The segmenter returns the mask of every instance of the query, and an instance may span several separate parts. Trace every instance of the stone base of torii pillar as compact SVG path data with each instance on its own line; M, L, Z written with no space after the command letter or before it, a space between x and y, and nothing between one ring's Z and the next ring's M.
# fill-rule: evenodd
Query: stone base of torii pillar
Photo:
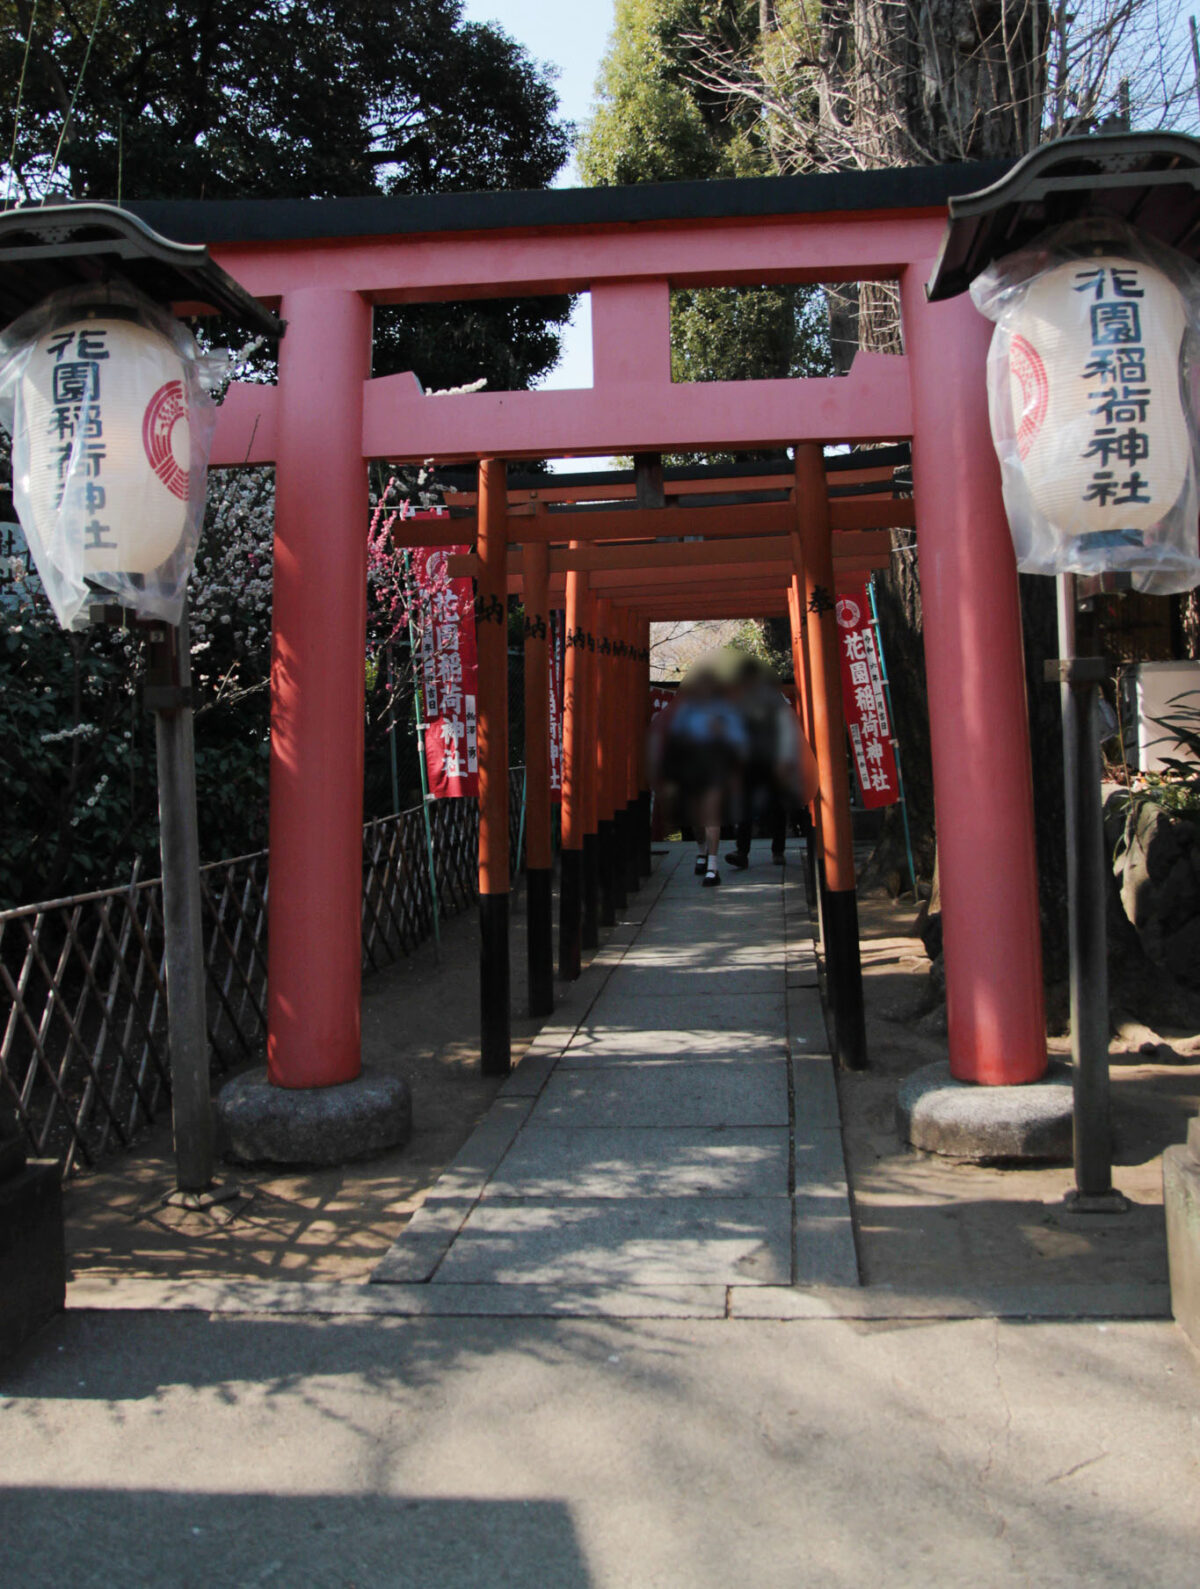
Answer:
M264 1066L232 1079L222 1089L216 1102L218 1148L226 1159L243 1164L331 1165L367 1158L407 1143L412 1131L412 1102L409 1086L402 1076L367 1070L351 1081L325 1087L287 1088L271 1084Z
M989 1086L954 1079L947 1061L924 1066L905 1079L897 1095L897 1123L901 1137L915 1148L964 1161L980 1163L1014 1161L1037 1162L1070 1160L1072 1153L1073 1094L1069 1067L1053 1064L1041 1080L1021 1085Z

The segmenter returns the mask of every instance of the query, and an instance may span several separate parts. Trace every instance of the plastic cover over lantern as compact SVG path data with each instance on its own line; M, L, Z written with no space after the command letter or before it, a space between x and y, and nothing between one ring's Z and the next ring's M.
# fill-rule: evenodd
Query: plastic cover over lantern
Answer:
M208 460L216 410L207 388L226 363L200 354L188 327L129 286L116 283L56 292L10 326L0 339L0 421L13 437L13 501L50 603L64 628L86 623L89 605L113 602L142 616L178 624L203 522Z
M970 291L978 308L996 323L988 360L990 421L1002 476L1004 497L1020 570L1039 574L1129 572L1137 589L1162 595L1200 584L1199 502L1196 410L1200 315L1200 272L1188 259L1114 219L1096 218L1063 225L995 263L974 280Z

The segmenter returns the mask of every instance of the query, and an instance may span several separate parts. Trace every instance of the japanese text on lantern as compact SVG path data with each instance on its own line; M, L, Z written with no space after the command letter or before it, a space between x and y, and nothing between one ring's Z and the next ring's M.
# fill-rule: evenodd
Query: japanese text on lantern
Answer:
M1073 291L1092 296L1089 306L1090 354L1080 379L1096 385L1088 393L1091 433L1081 457L1093 468L1081 500L1103 507L1151 503L1149 412L1154 393L1146 379L1146 357L1141 320L1141 302L1145 295L1136 264L1121 265L1083 266L1073 274Z
M74 326L48 338L44 346L44 356L51 361L51 405L47 422L47 435L51 443L49 457L56 474L53 504L56 508L84 513L85 551L117 550L110 526L100 516L106 508L106 490L101 481L103 462L107 458L102 409L102 379L104 362L110 359L106 329Z
M836 608L845 716L863 803L868 809L894 804L899 798L899 783L879 652L870 619L870 601L865 583L838 597Z
M446 572L447 556L467 551L466 547L417 549L413 553L413 574L416 588L426 761L430 795L436 799L478 794L478 762L476 706L478 667L471 578L449 578Z

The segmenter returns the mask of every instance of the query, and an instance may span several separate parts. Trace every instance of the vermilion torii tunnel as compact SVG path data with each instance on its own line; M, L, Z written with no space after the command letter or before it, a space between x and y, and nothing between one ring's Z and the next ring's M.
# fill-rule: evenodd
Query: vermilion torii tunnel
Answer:
M909 463L907 446L821 459L821 448L809 445L789 464L663 471L657 457L643 457L631 472L514 480L504 489L507 591L521 594L526 611L526 733L530 988L532 1013L547 1013L552 1001L550 816L546 726L538 704L547 697L547 618L551 609L565 609L567 642L564 735L563 846L559 967L566 979L578 975L581 948L595 945L597 925L609 925L646 851L649 811L644 765L650 624L654 619L776 615L790 617L800 713L828 773L817 819L822 842L823 909L838 1046L845 1063L861 1064L865 1057L847 782L844 772L841 690L831 600L822 600L838 583L886 565L890 552L889 527L912 526L913 504L893 494L894 466ZM453 516L438 532L444 545L477 540L479 491L450 494L471 522ZM815 493L807 520L815 530L806 563L796 500L805 492ZM482 576L479 554L450 560L449 573ZM807 613L822 620L813 626L834 649L809 655ZM501 488L497 465L488 461L481 485L489 504ZM429 543L428 525L402 527L402 544ZM594 701L596 729L586 722ZM827 467L838 484L826 486Z
M647 624L658 617L790 614L804 719L820 763L819 832L828 895L825 924L840 1057L860 1064L863 1048L844 739L831 593L839 566L864 572L886 557L888 528L914 524L920 553L952 1064L958 1078L991 1084L1035 1080L1046 1066L1029 748L1016 572L988 426L984 369L990 327L964 296L933 304L925 295L946 227L948 197L981 188L1000 168L962 167L532 194L142 205L137 212L169 237L208 243L217 262L286 321L277 386L235 385L222 407L213 461L221 465L275 463L277 490L271 728L269 1072L280 1087L325 1087L360 1071L360 914L364 655L369 460L478 465L475 535L452 522L445 533L475 544L471 563L485 614L517 587L534 616L563 601L570 626L619 643L603 655L573 647L568 658L564 888L569 896L589 832L631 823L643 790L638 713L644 714ZM904 354L859 354L846 377L683 384L670 378L670 302L674 288L864 281L899 283ZM372 307L569 292L591 293L595 384L583 390L425 394L412 374L370 378ZM508 1068L505 624L479 625L480 882L484 929L485 1069ZM665 488L653 461L668 453L775 451L794 449L790 473L708 480L701 492ZM591 485L507 488L524 460L633 454L639 465L607 505ZM530 861L542 926L535 994L545 1000L549 946L547 766L537 745L529 761ZM894 496L886 462L857 483L879 491L844 496L826 447L912 443L912 500ZM528 652L534 691L547 663L536 637ZM569 908L563 970L575 964Z

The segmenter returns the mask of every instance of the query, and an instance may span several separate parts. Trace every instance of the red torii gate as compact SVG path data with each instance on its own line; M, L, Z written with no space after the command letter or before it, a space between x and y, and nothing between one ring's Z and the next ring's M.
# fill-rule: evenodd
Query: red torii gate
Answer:
M275 463L277 489L271 730L269 1070L282 1087L324 1086L353 1078L360 1071L360 913L367 460L448 461L797 447L798 530L806 542L821 525L820 446L913 439L914 496L920 546L952 1067L958 1078L990 1083L1031 1081L1046 1068L1029 746L1016 573L987 422L984 365L990 328L965 297L930 305L924 291L944 232L949 194L980 189L995 171L966 167L622 189L408 199L142 204L136 212L170 237L209 242L216 260L286 320L277 387L234 386L221 409L213 462L225 465ZM899 282L905 355L859 355L845 378L677 384L670 377L670 292L676 287L891 280ZM370 379L372 305L590 291L595 379L591 390L425 395L412 374ZM480 513L481 592L504 595L506 559L504 503L486 469ZM486 901L491 873L485 832L481 875Z
M796 462L663 471L657 459L643 457L632 471L530 478L506 487L507 588L525 602L528 953L531 1014L553 1008L549 784L543 714L528 715L547 695L546 619L552 605L566 610L570 650L566 671L559 974L578 976L581 947L589 947L648 867L649 797L643 777L651 619L788 615L804 730L817 749L822 794L815 807L820 854L821 912L836 1053L847 1067L865 1064L866 1047L840 675L830 600L813 623L801 620L812 593L889 565L891 528L913 525L912 498L898 494L894 469L910 462L907 445L822 459L818 445L799 445ZM476 539L479 492L448 488L452 518L434 529L443 545ZM485 1008L485 1058L508 1065L507 1007L497 998ZM482 561L474 555L450 559L449 573L480 577ZM594 697L611 708L594 733L580 726ZM396 542L410 546L428 534L423 525L401 523ZM483 822L503 832L502 812L483 810ZM828 666L809 643L816 633L830 650ZM503 959L504 938L497 926L497 954Z

